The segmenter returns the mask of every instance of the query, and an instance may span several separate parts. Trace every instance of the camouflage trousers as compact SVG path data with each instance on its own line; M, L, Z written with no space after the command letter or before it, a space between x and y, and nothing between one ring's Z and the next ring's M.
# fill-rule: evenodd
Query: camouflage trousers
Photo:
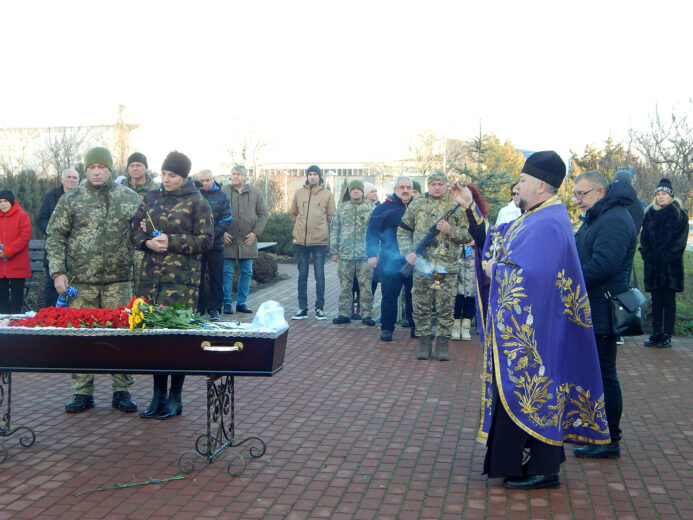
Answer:
M433 336L433 330L431 325L432 317L432 307L435 303L437 325L435 337L451 337L451 331L454 320L454 304L457 287L457 273L446 274L444 280L440 282L441 287L437 289L430 289L434 282L432 276L422 275L415 271L413 275L412 302L416 336Z
M180 284L157 283L141 280L139 286L139 292L138 296L143 296L151 303L166 305L177 303L187 308L196 309L199 292L199 286L192 286Z
M360 290L360 310L363 318L371 317L373 304L373 297L371 291L371 283L373 271L367 264L365 260L339 260L338 267L338 275L340 282L341 289L338 306L340 315L351 317L353 310L353 281L356 276Z
M116 282L103 285L79 284L71 284L77 291L77 297L68 299L68 307L81 308L115 308L119 306L128 304L132 296L132 287L130 282ZM94 387L94 374L79 374L75 373L71 378L71 386L76 394L93 395ZM112 374L112 392L127 391L134 382L134 377L127 374Z

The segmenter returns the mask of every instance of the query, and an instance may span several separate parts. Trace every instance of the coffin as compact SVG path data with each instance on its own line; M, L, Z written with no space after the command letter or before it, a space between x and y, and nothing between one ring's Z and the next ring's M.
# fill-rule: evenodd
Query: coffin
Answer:
M280 331L237 329L205 329L201 330L139 329L132 331L124 329L77 329L0 327L0 370L19 372L127 373L131 374L159 372L214 376L218 375L271 376L283 368L288 328Z

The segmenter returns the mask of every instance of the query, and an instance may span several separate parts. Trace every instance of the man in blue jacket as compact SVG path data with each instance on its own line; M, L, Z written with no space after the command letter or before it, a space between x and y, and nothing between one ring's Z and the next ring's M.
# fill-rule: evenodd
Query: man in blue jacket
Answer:
M409 325L413 324L411 290L412 292L412 278L406 278L399 273L400 269L406 262L405 258L400 254L397 238L397 229L412 197L412 182L409 177L401 176L396 179L394 186L394 193L374 209L369 220L366 237L366 249L368 266L372 268L380 267L381 273L381 290L382 294L381 309L381 331L380 340L391 342L397 315L397 303L402 287L404 286L406 298L405 318ZM410 329L413 337L414 328Z
M588 171L579 175L575 180L573 188L573 198L585 219L575 235L576 244L590 304L593 328L596 340L604 393L604 403L611 440L611 444L586 444L582 447L574 450L576 456L582 458L618 458L620 454L619 442L621 438L620 420L622 412L622 396L616 368L617 346L617 337L613 332L610 305L605 293L616 295L628 290L633 257L636 246L636 229L628 209L638 198L631 186L624 182L615 182L610 187L604 175L596 171Z
M210 321L219 321L223 294L223 264L224 234L228 229L232 219L232 215L229 197L214 180L212 172L208 170L203 170L197 174L197 180L201 183L200 191L212 209L214 225L214 241L211 249L202 255L201 278L198 309L201 314L208 314ZM208 283L205 282L205 273L207 273Z

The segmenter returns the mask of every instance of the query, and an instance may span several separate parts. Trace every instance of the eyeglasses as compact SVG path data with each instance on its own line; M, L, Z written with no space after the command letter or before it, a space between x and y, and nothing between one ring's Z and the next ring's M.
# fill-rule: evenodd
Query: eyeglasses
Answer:
M578 192L571 196L572 201L582 200L584 197L586 195L595 189L593 188L584 192Z
M519 196L519 193L517 192L512 192L512 196Z

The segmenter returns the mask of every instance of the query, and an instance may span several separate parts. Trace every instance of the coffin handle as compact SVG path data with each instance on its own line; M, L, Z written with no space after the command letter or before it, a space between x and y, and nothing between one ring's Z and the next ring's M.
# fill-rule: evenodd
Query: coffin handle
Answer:
M206 340L201 343L201 346L204 351L225 352L232 352L237 351L239 352L243 350L244 346L242 342L236 342L232 345L213 345L208 341Z

